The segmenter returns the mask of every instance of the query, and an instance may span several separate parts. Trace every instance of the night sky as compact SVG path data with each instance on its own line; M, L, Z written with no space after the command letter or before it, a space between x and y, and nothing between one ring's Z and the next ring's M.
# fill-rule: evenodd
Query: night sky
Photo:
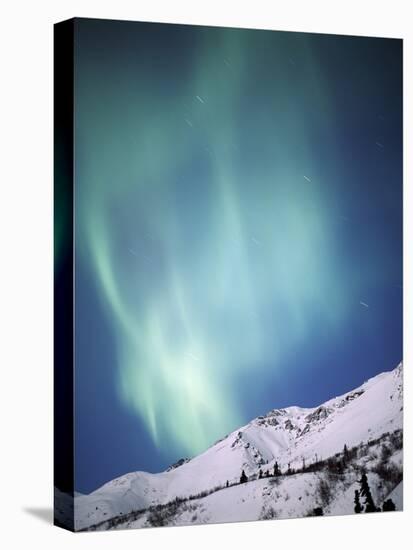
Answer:
M399 40L78 19L75 34L75 151L76 333L75 354L76 490L86 493L115 477L134 470L160 471L179 458L197 454L234 429L269 410L290 405L313 406L353 388L377 373L394 368L402 360L402 44Z

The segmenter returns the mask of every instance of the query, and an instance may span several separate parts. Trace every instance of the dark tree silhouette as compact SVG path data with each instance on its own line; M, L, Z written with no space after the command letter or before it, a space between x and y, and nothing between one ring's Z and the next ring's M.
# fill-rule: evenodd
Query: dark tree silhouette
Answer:
M383 512L391 511L395 511L396 509L396 507L392 499L387 499L383 504L382 508Z
M227 489L229 486L229 482L227 479L226 484Z
M362 512L363 511L363 507L360 502L360 494L358 490L355 490L354 505L355 503L354 512L357 513L357 514Z
M241 475L240 479L240 483L244 483L248 481L248 477L246 475L244 470L243 469Z
M369 485L368 484L367 475L363 472L360 482L359 480L360 486L360 493L364 499L364 503L365 513L369 513L378 511L375 505L371 494Z
M259 471L259 475L258 476L260 480L263 476L263 473L261 468Z
M279 476L281 474L278 463L276 460L274 467L274 470L273 475L275 476Z

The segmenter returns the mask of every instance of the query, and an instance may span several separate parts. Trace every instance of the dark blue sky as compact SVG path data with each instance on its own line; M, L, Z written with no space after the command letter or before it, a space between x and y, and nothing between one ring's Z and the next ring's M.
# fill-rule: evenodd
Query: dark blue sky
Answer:
M314 406L356 386L377 373L394 368L402 358L402 45L398 40L87 20L77 20L75 80L76 114L76 489L86 493L115 477L134 470L159 471L182 456L197 453L234 428L273 408L291 405Z

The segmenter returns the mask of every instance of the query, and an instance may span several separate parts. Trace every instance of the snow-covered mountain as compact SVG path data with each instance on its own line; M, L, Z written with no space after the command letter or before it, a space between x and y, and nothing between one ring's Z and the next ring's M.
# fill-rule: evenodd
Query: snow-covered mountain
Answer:
M121 527L152 525L147 510L156 506L165 510L173 500L192 502L180 508L177 503L174 509L174 524L225 521L271 517L296 517L307 513L312 502L318 502L315 493L320 490L320 472L304 472L285 477L258 479L259 470L272 472L276 461L283 472L300 469L343 452L344 444L348 449L370 443L368 457L352 463L353 469L343 481L340 503L329 502L329 513L352 513L355 483L360 464L369 462L369 467L377 469L374 456L387 444L387 435L401 430L403 421L402 368L401 363L395 370L377 375L356 389L314 408L289 407L284 409L275 409L231 433L191 460L183 459L164 472L153 474L142 472L129 473L109 482L90 494L75 497L75 520L76 530L87 528L114 518ZM383 499L390 485L378 482L378 488L372 490L378 499ZM398 447L390 458L401 471L402 452ZM242 469L255 482L238 485ZM391 486L397 495L401 494L401 487ZM207 495L216 488L226 488ZM297 496L293 506L292 494Z

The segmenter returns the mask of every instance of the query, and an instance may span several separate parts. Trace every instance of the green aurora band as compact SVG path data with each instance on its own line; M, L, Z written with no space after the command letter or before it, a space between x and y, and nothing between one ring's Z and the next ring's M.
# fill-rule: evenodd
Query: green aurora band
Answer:
M77 43L76 182L76 228L77 262L83 262L97 279L108 322L112 328L117 349L117 383L121 400L143 420L159 448L168 445L187 454L197 453L243 422L235 381L247 375L276 379L285 354L304 340L314 315L333 329L345 318L350 285L348 280L344 292L334 242L334 208L323 188L328 183L319 179L306 129L317 118L322 124L333 117L327 89L304 36L298 42L286 34L199 28L195 45L182 62L184 68L175 76L166 50L163 60L157 52L121 54L126 45L120 42L113 56L101 43L90 49L80 35ZM286 59L285 50L293 44L299 61L303 88L292 93L294 64ZM258 83L254 79L257 64L263 63L277 75ZM313 112L302 112L303 97L309 94Z

